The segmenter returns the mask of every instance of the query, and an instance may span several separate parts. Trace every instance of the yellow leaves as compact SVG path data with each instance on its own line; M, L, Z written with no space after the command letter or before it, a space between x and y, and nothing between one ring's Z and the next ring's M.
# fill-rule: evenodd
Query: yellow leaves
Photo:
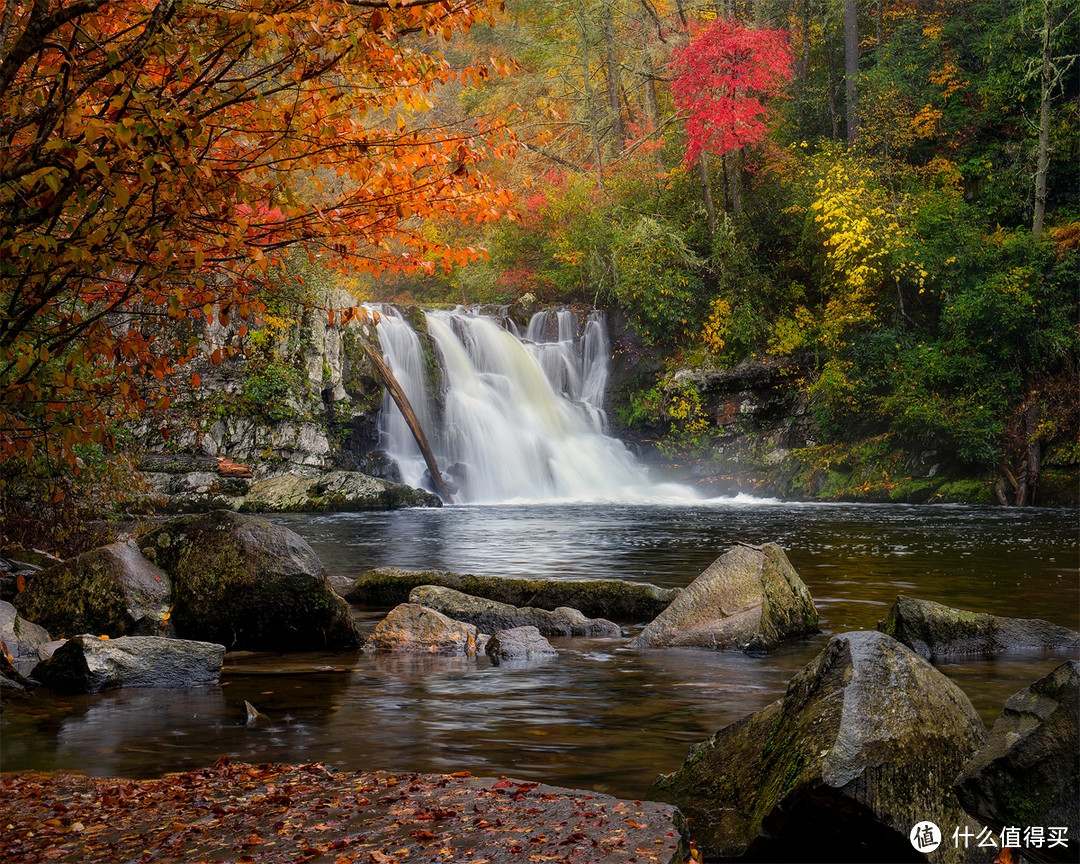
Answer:
M927 104L911 119L910 123L912 132L915 138L928 140L934 138L937 134L939 124L943 116L943 112Z

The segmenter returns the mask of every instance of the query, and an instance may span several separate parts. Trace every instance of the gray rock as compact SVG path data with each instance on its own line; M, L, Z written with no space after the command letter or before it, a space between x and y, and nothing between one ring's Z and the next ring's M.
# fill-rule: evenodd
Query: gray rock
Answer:
M635 648L682 647L704 647L724 650L769 651L784 640L818 632L816 610L808 590L796 573L781 548L773 542L760 547L735 545L702 572L674 601L630 643Z
M0 639L5 645L12 658L12 662L16 671L24 676L29 675L39 659L39 647L51 641L49 633L43 628L21 617L15 607L10 602L0 601Z
M143 552L167 572L174 585L174 608L172 616L179 637L222 643L230 649L277 650L310 650L331 647L356 647L362 642L346 604L333 590L323 566L309 545L292 531L262 518L225 511L176 518L143 536L138 543Z
M517 607L484 598L474 597L449 588L438 586L420 586L410 591L409 602L435 609L456 620L473 624L484 632L532 626L544 636L621 637L621 628L613 622L603 619L589 619L576 609L560 607L552 611L530 607Z
M439 612L417 604L407 603L395 607L376 627L363 649L367 653L393 652L475 656L487 640L474 625L453 620Z
M964 692L910 649L881 633L868 631L839 635L791 681L785 697L727 727L692 748L682 769L656 779L648 797L676 804L687 817L707 856L735 857L747 854L757 860L805 860L806 843L837 860L911 860L910 829L927 819L943 827L966 824L966 819L949 786L958 769L985 741L985 728ZM964 853L944 842L928 861L960 861Z
M509 629L500 630L492 634L485 647L485 653L497 663L507 661L526 661L551 658L557 656L557 652L535 626L522 626Z
M87 632L115 637L126 635L171 635L169 620L172 592L168 576L140 553L138 546L132 541L108 544L39 572L28 582L25 590L16 596L14 603L21 616L40 625L56 635L70 635Z
M412 507L441 506L441 499L431 493L409 486L351 471L333 471L315 478L309 478L293 473L275 476L253 483L240 506L241 510L249 512L306 512L319 511L348 512L370 510L388 510Z
M565 606L579 610L586 616L622 622L639 622L649 620L665 609L679 593L678 589L665 589L646 583L637 583L618 580L580 579L569 580L508 578L455 573L447 571L414 571L389 568L365 572L354 583L346 598L352 603L389 607L407 601L411 591L418 586L433 585L451 588L474 597L485 598L518 607L532 607L549 610Z
M213 684L218 681L225 652L224 646L212 643L157 637L123 637L115 639L103 639L93 635L85 634L70 638L34 670L34 677L51 687L69 692L90 693L126 687L187 687Z
M963 807L971 816L1000 833L1003 827L1065 826L1069 846L1024 850L1032 860L1080 861L1080 812L1077 805L1080 798L1080 661L1065 662L1033 684L1009 698L993 727L986 745L962 769L953 788Z
M955 656L990 656L1006 653L1045 652L1080 652L1080 633L1040 619L1019 619L966 611L952 608L939 603L898 595L887 617L878 623L877 629L897 639L926 659Z

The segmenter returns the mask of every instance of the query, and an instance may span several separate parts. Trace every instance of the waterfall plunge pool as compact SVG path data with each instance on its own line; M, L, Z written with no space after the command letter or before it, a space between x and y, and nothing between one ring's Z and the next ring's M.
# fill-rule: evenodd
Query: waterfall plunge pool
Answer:
M3 770L70 769L98 775L146 777L208 765L222 755L249 761L324 761L333 768L438 771L512 776L640 798L657 773L677 769L691 744L782 695L790 678L820 649L830 634L874 627L898 592L993 614L1043 618L1076 629L1080 626L1080 584L1075 511L935 506L793 504L737 499L681 506L581 505L460 506L384 513L288 516L276 519L308 539L333 575L352 577L380 565L550 578L605 577L683 586L735 541L780 543L807 584L821 614L822 635L789 643L767 657L684 649L629 651L620 640L553 640L561 656L540 666L494 667L486 660L374 657L353 654L229 656L221 687L187 691L133 690L65 698L40 691L27 703L9 702L0 718ZM1010 695L1052 669L1062 658L1016 657L941 665L968 694L989 725ZM245 726L245 699L269 717L266 722ZM356 609L356 616L369 631L384 611Z

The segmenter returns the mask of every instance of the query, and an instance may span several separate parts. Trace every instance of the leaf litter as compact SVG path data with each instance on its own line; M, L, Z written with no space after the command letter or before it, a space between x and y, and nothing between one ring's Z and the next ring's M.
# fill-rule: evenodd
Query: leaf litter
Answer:
M9 864L36 864L40 862L120 862L221 861L310 864L415 864L422 862L609 864L682 861L685 849L681 817L671 805L618 799L598 793L507 779L477 778L465 771L447 775L385 772L334 772L321 763L300 765L248 764L221 759L210 768L168 775L158 780L106 779L67 773L28 772L0 775L0 859Z

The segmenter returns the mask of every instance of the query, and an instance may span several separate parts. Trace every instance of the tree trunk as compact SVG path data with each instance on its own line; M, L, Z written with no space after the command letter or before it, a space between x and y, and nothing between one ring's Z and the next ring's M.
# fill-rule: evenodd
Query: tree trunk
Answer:
M831 140L839 140L839 128L838 113L836 101L837 89L837 79L835 59L829 36L828 22L824 3L821 8L821 22L823 34L823 46L828 74L828 88L827 92L831 129Z
M1039 117L1037 159L1034 210L1032 229L1034 237L1039 238L1043 231L1047 192L1047 179L1049 160L1049 131L1051 116L1052 62L1051 49L1052 11L1051 0L1043 0L1043 17L1040 112Z
M716 217L715 208L710 186L705 154L701 152L698 158L698 169L703 192L703 198L707 219L707 224L710 240L715 236L716 224Z
M620 97L621 88L619 68L616 47L613 14L611 0L606 0L603 4L603 29L606 49L608 102L611 116L611 126L615 152L619 153L624 149L626 136L623 124Z
M603 189L603 165L596 119L589 61L588 42L588 31L583 2L578 5L577 14L581 37L581 62L583 78L583 86L586 98L586 110L591 139L598 186Z
M437 493L448 503L453 504L453 499L445 483L427 439L406 395L391 370L382 357L362 336L359 341L364 353L371 361L379 378L404 417L423 456Z
M843 21L845 52L845 78L847 141L849 145L856 141L859 127L857 104L857 85L859 54L859 44L856 0L844 0Z
M1015 506L1022 506L1033 504L1041 469L1041 443L1038 432L1038 391L1029 394L1023 417L1023 434L1025 445L1025 453L1016 481Z
M802 0L801 29L802 27L801 50L801 56L799 68L799 80L801 85L805 87L809 73L810 67L811 46L810 45L810 0Z

